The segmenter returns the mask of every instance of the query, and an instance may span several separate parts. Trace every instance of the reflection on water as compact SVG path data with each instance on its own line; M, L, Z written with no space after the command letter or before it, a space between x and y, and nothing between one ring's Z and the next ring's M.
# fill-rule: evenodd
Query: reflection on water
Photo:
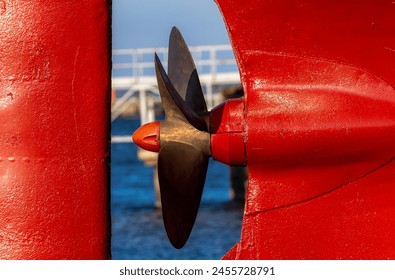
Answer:
M173 248L167 239L162 220L161 212L154 208L154 193L152 175L152 168L145 167L137 158L137 149L135 145L131 144L112 144L111 186L112 196L111 209L112 217L112 253L113 259L220 259L240 238L241 223L243 210L242 206L229 202L229 170L227 166L211 160L210 162L200 210L192 233L185 247L179 250ZM117 119L112 125L112 135L131 135L139 125L139 119Z

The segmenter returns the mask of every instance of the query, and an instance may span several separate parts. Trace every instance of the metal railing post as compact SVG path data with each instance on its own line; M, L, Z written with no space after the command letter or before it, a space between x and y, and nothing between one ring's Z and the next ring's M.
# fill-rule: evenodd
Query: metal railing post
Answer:
M146 93L145 89L141 89L139 92L139 98L140 116L140 121L142 125L148 122L147 113L147 108Z

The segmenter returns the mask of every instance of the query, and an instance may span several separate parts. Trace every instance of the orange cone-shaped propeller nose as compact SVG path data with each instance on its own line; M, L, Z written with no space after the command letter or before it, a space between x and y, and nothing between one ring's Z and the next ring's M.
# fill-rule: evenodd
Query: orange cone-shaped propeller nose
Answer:
M154 152L159 152L160 148L159 133L160 135L160 122L158 121L157 121L145 124L142 126L137 130L135 132L132 137L133 140L136 145L143 149Z

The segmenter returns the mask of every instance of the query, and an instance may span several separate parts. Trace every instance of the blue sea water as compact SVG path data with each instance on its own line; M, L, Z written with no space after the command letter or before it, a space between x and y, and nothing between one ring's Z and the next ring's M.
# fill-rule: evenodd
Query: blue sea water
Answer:
M185 247L179 250L173 248L167 239L162 220L161 212L154 207L153 171L151 167L145 167L142 162L137 159L137 146L131 142L124 144L112 144L111 169L111 204L112 226L112 259L150 259L154 260L167 259L220 259L240 238L241 225L243 210L243 206L230 201L229 167L216 161L210 160L208 172L200 209L191 235ZM112 123L112 135L131 135L140 125L139 119L131 118L120 118Z

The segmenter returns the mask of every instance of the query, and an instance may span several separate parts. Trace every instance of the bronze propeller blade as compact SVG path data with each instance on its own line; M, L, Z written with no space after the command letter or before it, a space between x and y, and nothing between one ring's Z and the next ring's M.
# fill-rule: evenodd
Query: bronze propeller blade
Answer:
M184 246L190 235L198 212L207 170L208 162L208 156L192 146L182 143L170 142L161 148L158 159L160 188L161 192L162 210L164 223L167 234L170 241L173 246L178 249Z
M203 131L209 131L209 126L204 117L200 116L184 101L171 82L168 76L165 71L161 62L157 55L155 53L155 66L158 85L159 90L161 97L166 117L167 118L179 117L180 118L185 119L193 126L197 129ZM197 94L200 93L197 91L193 91ZM181 111L182 115L178 113Z
M168 67L168 75L171 82L179 94L192 110L199 115L207 112L206 104L199 79L194 61L187 45L179 30L174 26L171 31L169 42Z

